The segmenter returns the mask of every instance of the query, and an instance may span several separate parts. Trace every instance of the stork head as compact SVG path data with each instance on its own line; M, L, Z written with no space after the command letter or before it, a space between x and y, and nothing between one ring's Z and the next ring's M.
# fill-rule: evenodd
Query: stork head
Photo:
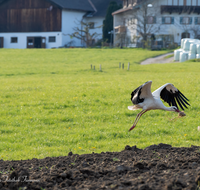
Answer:
M180 113L181 112L176 106L172 106L171 109L171 111L174 111Z

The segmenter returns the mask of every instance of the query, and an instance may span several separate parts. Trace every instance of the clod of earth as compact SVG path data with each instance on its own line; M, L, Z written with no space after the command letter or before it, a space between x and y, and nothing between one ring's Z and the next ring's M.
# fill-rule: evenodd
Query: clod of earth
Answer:
M178 116L182 117L187 115L182 111L180 112L179 112Z
M42 159L37 159L17 161L6 161L0 160L0 189L4 190L17 189L43 189L48 190L53 189L82 190L87 189L92 190L109 189L154 190L166 189L175 190L181 189L186 190L200 190L200 146L192 146L188 148L183 147L177 148L170 145L160 143L159 145L152 145L144 149L140 149L135 146L131 147L128 144L122 152L107 152L78 155L71 152L67 156L59 157L49 157Z

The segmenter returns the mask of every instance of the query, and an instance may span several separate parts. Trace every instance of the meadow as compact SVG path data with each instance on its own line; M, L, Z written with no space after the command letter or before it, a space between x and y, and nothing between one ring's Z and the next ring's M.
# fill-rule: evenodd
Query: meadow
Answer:
M182 63L175 63L142 65L138 64L144 59L168 52L169 51L153 51L138 49L31 49L20 50L8 49L0 49L0 102L1 106L0 113L0 159L7 160L14 160L62 156L68 155L71 150L74 153L83 154L95 152L120 151L127 145L143 148L153 144L164 143L170 144L177 147L188 147L192 145L200 145L200 131L196 130L199 125L200 83L200 62L196 61L189 61ZM174 84L190 101L191 106L185 111L187 117L177 118L177 113L156 110L148 112L142 116L135 129L130 132L128 132L134 121L139 111L131 111L126 108L132 104L130 97L131 92L140 85L149 80L153 80L152 87L152 92L164 84L169 82ZM119 69L119 62L124 63L125 69ZM130 62L130 70L127 70L127 63ZM102 67L102 71L98 71L100 63ZM97 69L91 69L91 64Z

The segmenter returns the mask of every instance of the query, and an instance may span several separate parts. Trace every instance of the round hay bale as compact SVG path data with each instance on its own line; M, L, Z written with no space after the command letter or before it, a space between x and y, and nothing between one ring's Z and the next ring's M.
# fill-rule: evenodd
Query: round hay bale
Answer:
M196 54L196 59L200 59L200 54Z
M185 48L184 47L184 43L186 40L190 40L190 38L184 38L182 39L181 40L181 49Z
M179 61L180 53L180 52L184 51L181 49L177 49L179 50L175 50L174 53L174 59L175 61Z
M200 54L200 44L198 44L196 45L197 53L198 54Z
M196 54L197 53L196 50L196 44L195 43L191 43L190 46L190 53L192 54Z
M190 53L188 55L188 60L193 59L197 58L196 57L196 54Z
M185 51L189 51L191 42L192 41L186 40L184 42L183 50Z
M188 60L188 52L183 52L185 51L181 52L180 53L179 61L181 62L185 62L184 61Z

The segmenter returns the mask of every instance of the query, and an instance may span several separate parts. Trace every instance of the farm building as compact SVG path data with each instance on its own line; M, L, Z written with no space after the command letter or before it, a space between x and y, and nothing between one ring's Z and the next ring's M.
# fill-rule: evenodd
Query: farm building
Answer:
M100 39L102 38L102 27L97 29L93 26L102 26L103 22L105 18L107 8L111 0L41 0L0 0L0 48L55 48L67 46L72 46L81 47L85 46L84 42L81 40L73 38L73 39L68 35L74 32L73 28L77 26L78 21L91 22L91 30L93 27L95 31L91 31L101 34L97 37ZM120 4L122 0L113 0ZM94 39L92 40L96 41L99 39Z
M114 12L113 14L114 18L114 44L117 46L140 47L143 42L148 39L152 46L159 48L165 47L169 47L171 44L176 46L180 44L182 38L200 38L200 0L123 0L123 8Z

